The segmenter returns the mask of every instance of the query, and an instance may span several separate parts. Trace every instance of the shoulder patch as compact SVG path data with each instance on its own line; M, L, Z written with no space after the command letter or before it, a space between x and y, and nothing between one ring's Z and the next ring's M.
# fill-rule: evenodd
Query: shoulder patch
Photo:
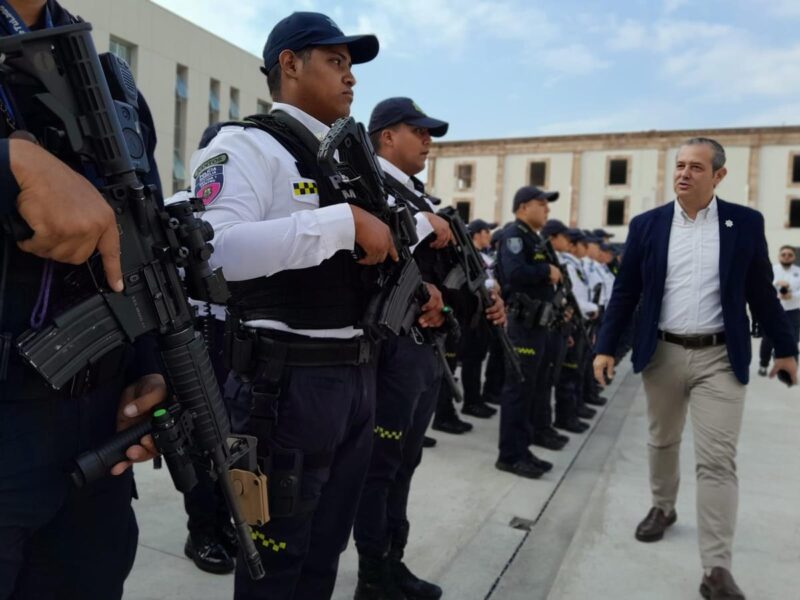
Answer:
M227 163L228 159L228 155L226 153L222 153L211 158L207 160L197 167L197 168L194 172L193 176L195 179L205 170L210 167Z
M292 178L290 181L292 198L296 201L319 206L319 191L315 180L301 177L302 178Z
M511 237L506 240L506 245L509 251L513 254L518 254L522 251L523 247L523 240L518 237Z
M205 206L211 204L219 195L222 190L224 183L224 168L222 163L209 166L202 170L197 170L195 177L195 184L194 188L195 196L202 199Z

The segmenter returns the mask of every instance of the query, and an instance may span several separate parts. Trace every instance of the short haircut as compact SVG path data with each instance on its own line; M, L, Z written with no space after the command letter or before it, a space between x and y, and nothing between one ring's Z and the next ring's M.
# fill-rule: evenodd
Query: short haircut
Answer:
M779 252L781 252L785 250L789 250L793 252L792 253L796 254L796 249L794 246L790 245L783 245L782 247L781 245Z
M373 147L376 153L380 151L381 147L381 135L384 130L388 129L396 131L402 123L396 123L396 124L388 126L376 131L372 132L369 136L371 142Z
M281 69L280 62L278 62L270 69L266 76L267 86L271 96L275 100L279 100L281 91ZM315 46L309 46L295 52L295 55L299 57L304 64L308 59Z
M705 145L711 148L713 153L712 160L712 168L715 172L724 167L726 162L726 154L724 149L720 143L713 139L704 137L694 137L685 141L681 146L698 145Z

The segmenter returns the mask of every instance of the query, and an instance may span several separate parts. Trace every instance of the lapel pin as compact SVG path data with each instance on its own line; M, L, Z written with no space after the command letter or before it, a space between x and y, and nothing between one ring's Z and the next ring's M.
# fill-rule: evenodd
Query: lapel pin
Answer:
M731 228L733 227L733 223L732 220L729 219L725 221L725 226L729 228Z

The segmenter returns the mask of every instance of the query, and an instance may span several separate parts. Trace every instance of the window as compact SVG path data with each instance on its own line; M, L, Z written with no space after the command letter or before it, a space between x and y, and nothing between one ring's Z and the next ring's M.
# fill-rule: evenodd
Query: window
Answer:
M790 199L789 204L789 214L788 227L793 228L800 228L800 199Z
M456 190L463 191L472 189L473 185L473 164L458 164L456 167Z
M109 52L124 60L129 66L134 75L135 72L136 46L113 36L110 37Z
M796 154L792 154L791 157L790 169L791 171L791 184L800 184L800 153Z
M626 211L627 199L608 199L606 206L606 226L620 226L625 225L626 217Z
M239 103L240 99L240 93L238 89L231 87L230 90L229 107L229 111L228 118L231 120L237 120L241 118L240 115Z
M184 189L187 184L185 171L186 155L186 133L188 86L188 68L178 64L176 71L173 147L173 166L172 173L173 193Z
M529 171L528 175L529 185L545 188L547 187L547 161L533 161L529 163Z
M467 200L462 201L456 201L455 204L456 209L459 215L464 222L468 224L471 219L471 201Z
M629 162L627 158L616 158L608 160L608 185L617 185L621 186L628 185L628 172Z
M220 100L220 82L214 79L211 79L209 89L209 125L213 125L219 122Z
M256 114L266 114L270 112L271 107L270 103L259 99L257 101L257 105Z

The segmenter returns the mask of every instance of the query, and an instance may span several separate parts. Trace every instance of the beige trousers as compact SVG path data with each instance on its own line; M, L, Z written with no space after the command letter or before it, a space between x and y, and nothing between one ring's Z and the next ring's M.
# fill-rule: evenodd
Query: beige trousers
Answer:
M659 340L655 354L643 372L643 382L647 398L649 425L649 454L650 482L654 506L668 513L674 509L679 487L679 449L688 409L691 415L694 438L696 463L698 532L702 565L706 570L719 566L731 570L731 554L738 504L738 481L736 471L736 451L742 420L746 387L737 380L731 369L725 345L694 350Z

